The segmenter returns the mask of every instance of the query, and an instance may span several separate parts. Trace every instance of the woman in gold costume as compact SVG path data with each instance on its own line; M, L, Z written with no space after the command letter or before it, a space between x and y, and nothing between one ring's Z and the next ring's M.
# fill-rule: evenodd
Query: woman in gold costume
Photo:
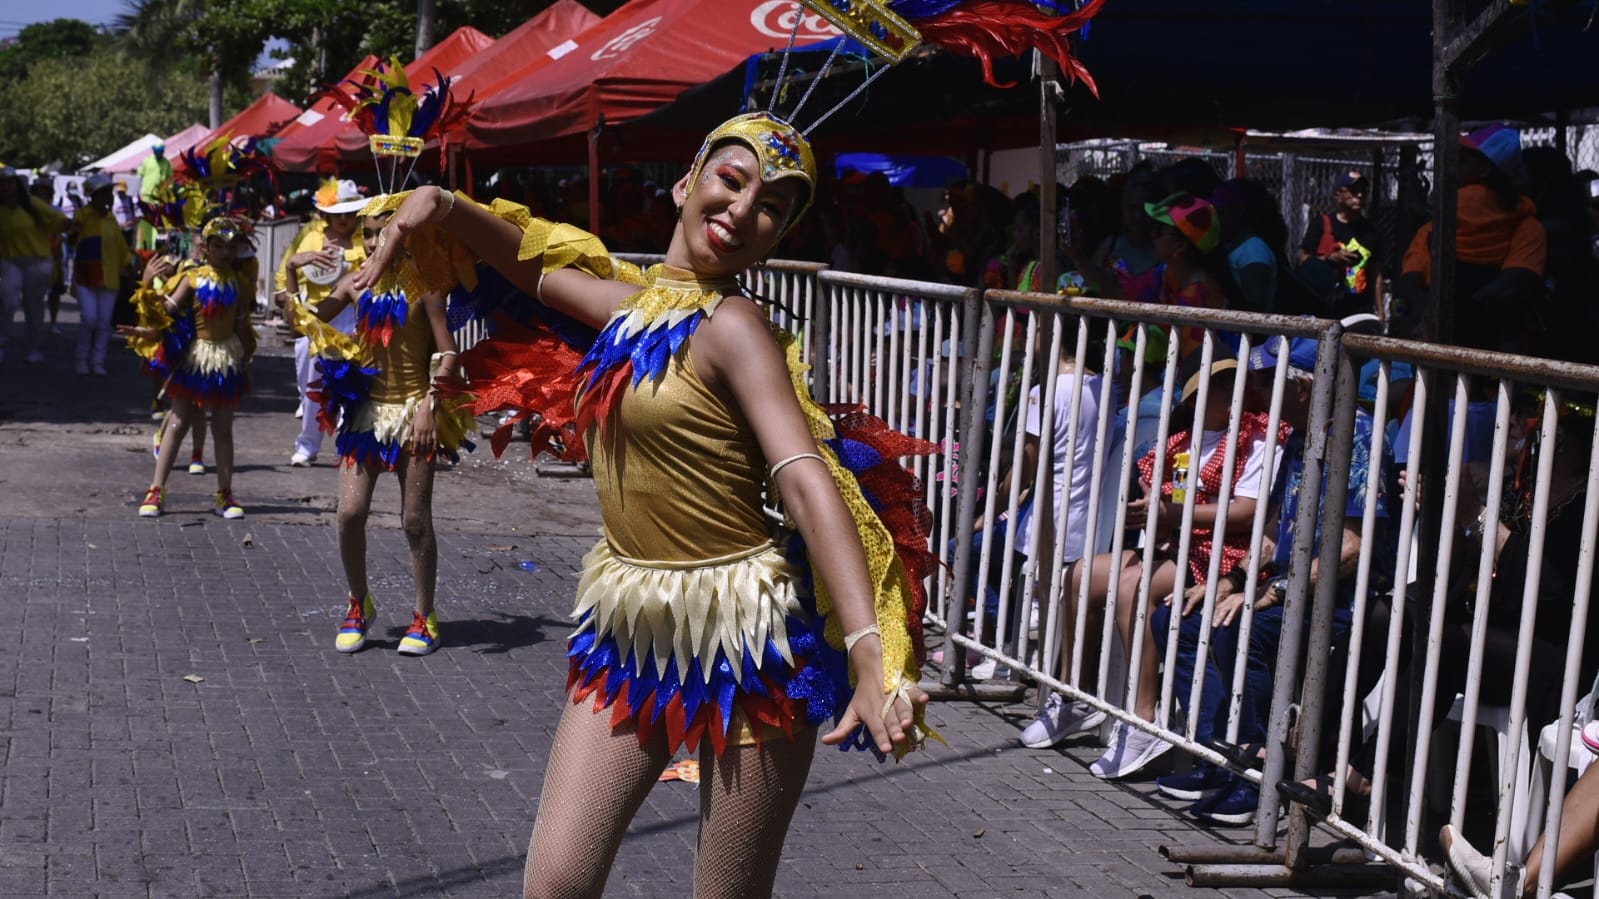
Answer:
M837 720L820 740L898 755L922 741L925 695L916 686L919 652L907 625L918 579L896 559L893 540L842 463L859 445L836 439L831 422L803 391L797 352L757 305L739 292L734 277L766 258L812 200L816 169L809 145L787 121L749 113L715 130L673 193L681 211L664 264L641 273L611 260L597 240L573 227L540 221L508 203L486 207L431 187L407 195L356 286L376 284L398 249L456 241L546 308L601 332L583 361L573 433L588 447L604 522L604 537L585 559L571 636L568 699L551 752L525 870L526 897L599 896L626 827L679 745L702 751L703 771L695 895L749 898L771 894L783 841L809 769L819 727ZM764 489L779 493L792 531L775 530L762 509ZM544 424L561 424L563 410L546 406ZM473 351L462 366L475 375ZM470 384L480 396L492 385Z

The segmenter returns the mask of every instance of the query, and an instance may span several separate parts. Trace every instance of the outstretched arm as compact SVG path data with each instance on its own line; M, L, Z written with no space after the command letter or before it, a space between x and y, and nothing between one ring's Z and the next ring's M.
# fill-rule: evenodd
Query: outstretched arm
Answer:
M356 291L367 289L395 260L411 234L426 224L438 224L464 243L474 255L504 275L515 287L557 310L592 327L601 327L625 298L637 292L636 287L618 282L602 281L580 271L565 269L544 275L542 258L518 259L523 233L519 227L475 203L457 201L455 196L439 187L423 187L411 192L384 228L377 247L356 277Z
M818 450L794 392L787 365L770 333L770 325L749 301L730 298L698 329L692 343L697 369L718 392L731 398L750 423L764 455L773 462ZM803 459L782 468L776 477L786 508L810 550L810 558L831 596L843 630L849 634L876 623L874 594L856 525L825 464L813 459ZM841 743L858 724L865 724L878 748L886 753L905 738L914 722L914 709L901 701L885 711L882 643L874 633L856 641L849 659L858 687L838 727L822 738L828 744ZM915 694L917 704L926 703L926 694Z

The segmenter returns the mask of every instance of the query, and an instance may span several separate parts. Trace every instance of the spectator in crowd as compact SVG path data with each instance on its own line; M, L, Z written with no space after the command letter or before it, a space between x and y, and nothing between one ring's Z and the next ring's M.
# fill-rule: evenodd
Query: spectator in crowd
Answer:
M287 249L274 282L276 303L287 311L289 302L300 302L315 314L319 303L329 295L338 279L346 272L358 270L366 255L365 243L357 231L358 213L366 201L353 181L327 181L316 194L315 201L319 217L299 231ZM318 458L324 438L316 419L316 405L306 394L312 375L312 360L307 336L297 333L294 345L295 366L299 401L296 413L302 424L289 459L291 467L308 467ZM331 325L346 334L354 332L356 312L354 304L346 305Z
M1155 224L1145 212L1145 205L1157 199L1157 176L1152 166L1146 162L1137 164L1127 175L1120 193L1120 228L1095 245L1086 243L1089 235L1086 231L1075 234L1063 249L1072 264L1084 277L1086 293L1096 296L1145 302L1159 302L1162 269L1153 247Z
M134 276L133 255L119 222L113 216L115 191L110 175L96 174L87 179L85 187L89 195L89 203L78 211L76 218L77 239L74 251L75 291L80 310L80 324L76 344L74 371L79 376L89 375L106 376L105 356L112 325L112 315L123 280Z
M1225 702L1239 652L1245 653L1244 682L1232 685L1240 695L1237 755L1249 761L1264 743L1279 648L1282 614L1301 501L1317 342L1311 339L1289 340L1282 417L1294 430L1277 449L1263 564L1258 566L1253 603L1245 592L1250 563L1247 559L1219 581L1212 618L1193 614L1204 602L1206 586L1193 586L1182 596L1175 683L1185 692L1198 666L1204 683L1196 721L1195 741L1209 745L1227 728ZM1393 493L1394 466L1387 446L1378 465L1372 464L1373 420L1365 411L1357 409L1337 569L1338 603L1334 613L1334 644L1345 642L1351 625L1361 544L1373 543L1370 595L1385 589L1384 567L1391 572L1397 546L1389 520L1389 498ZM1170 797L1196 801L1192 814L1220 825L1244 825L1253 820L1260 796L1254 782L1202 762L1189 773L1157 778L1157 789ZM1270 374L1281 362L1282 338L1271 338L1250 352L1250 371ZM1319 575L1326 486L1323 479L1312 542L1311 589ZM1374 534L1366 534L1363 526L1370 476L1377 476ZM1157 609L1152 621L1157 641L1164 646L1172 603ZM1212 626L1212 655L1202 661L1196 659L1200 629ZM1240 618L1246 605L1254 610L1248 646L1240 645ZM1336 665L1326 682L1340 685L1344 680ZM1322 731L1325 740L1336 740L1336 727Z
M45 362L44 345L47 333L45 318L46 300L53 274L51 237L63 233L68 223L64 215L29 193L25 179L12 168L0 166L0 360L3 355L18 309L23 312L26 325L26 363L39 364Z
M1161 173L1164 181L1167 193L1187 193L1196 197L1209 199L1222 180L1211 163L1199 157L1189 156L1174 162Z
M1211 200L1221 221L1222 233L1219 251L1225 254L1237 307L1245 311L1268 313L1275 312L1279 277L1278 254L1256 228L1257 213L1252 209L1256 199L1253 192L1242 179L1222 183L1213 190Z
M1225 509L1217 503L1229 439L1230 403L1238 362L1223 358L1190 378L1183 389L1182 406L1190 416L1202 380L1211 382L1200 436L1187 578L1198 584L1206 583L1211 555L1221 553L1218 575L1226 578L1245 557L1255 505L1271 483L1263 468L1268 418L1264 413L1244 412L1239 423L1232 494ZM1155 569L1150 574L1150 597L1163 599L1173 594L1177 579L1176 556L1183 513L1182 493L1188 489L1187 471L1178 472L1178 463L1187 460L1194 443L1191 429L1172 433L1165 448L1164 471L1154 471L1156 452L1152 449L1138 464L1143 497L1130 503L1126 515L1127 528L1153 527ZM1115 597L1117 635L1139 677L1134 715L1154 722L1158 686L1154 642L1146 632L1141 652L1133 658L1134 630L1146 552L1129 548L1118 558L1105 553L1074 569L1067 597L1077 597L1086 578L1090 605L1109 593ZM1089 767L1096 776L1111 779L1129 776L1172 748L1169 743L1124 723L1117 723L1107 752ZM1079 708L1053 729L1061 738L1087 729ZM1070 632L1063 627L1069 616L1063 614L1062 654L1071 652ZM1225 530L1219 538L1215 531L1225 515ZM1280 445L1287 432L1285 425L1276 442Z
M1599 616L1589 616L1586 632L1572 633L1569 612L1579 581L1587 474L1594 432L1592 398L1562 404L1553 447L1540 442L1542 400L1522 396L1511 419L1508 472L1536 472L1543 454L1552 453L1541 561L1536 567L1536 615L1530 639L1525 715L1528 732L1535 734L1561 714L1559 705L1568 641L1582 641L1577 682L1590 685L1599 669ZM1466 693L1473 640L1475 577L1483 541L1489 541L1495 562L1487 593L1487 628L1482 637L1481 671L1513 671L1517 661L1524 593L1534 574L1532 514L1536 486L1511 473L1500 510L1484 510L1482 490L1473 486L1460 491L1448 592L1443 605L1432 720L1418 722L1405 710L1403 692L1392 720L1387 761L1390 774L1400 777L1414 728L1436 729L1450 711L1449 697ZM1368 606L1355 696L1366 697L1385 676L1407 685L1425 659L1411 656L1413 627L1426 627L1430 617L1411 590L1391 598L1381 594ZM1358 800L1375 766L1375 740L1368 740L1351 759L1346 801ZM1510 705L1512 678L1482 677L1476 698L1483 705ZM1278 789L1288 798L1323 814L1332 802L1326 792L1283 782ZM1406 603L1398 667L1388 667L1385 656L1395 598Z
M1537 326L1536 317L1543 307L1543 282L1547 261L1547 238L1533 203L1518 190L1512 177L1521 172L1521 145L1519 132L1501 125L1490 125L1462 140L1459 176L1455 295L1448 298L1454 330L1452 341L1463 346L1516 352L1525 350ZM1417 330L1430 302L1432 226L1428 224L1419 229L1405 254L1398 291L1405 303L1404 314L1390 332L1408 336Z
M1583 861L1591 862L1599 843L1599 764L1594 764L1582 773L1563 800L1561 823L1554 864L1553 882L1556 886L1575 879L1584 871ZM1445 825L1439 838L1455 880L1475 899L1491 899L1492 856L1482 854L1450 825ZM1528 899L1536 895L1542 872L1548 833L1541 833L1519 866L1506 866L1506 883L1513 899ZM1590 753L1597 748L1589 744Z
M1228 278L1226 258L1215 252L1220 244L1222 225L1213 205L1206 200L1184 193L1177 193L1145 206L1145 213L1154 221L1153 244L1156 258L1164 265L1160 297L1162 304L1192 308L1222 309L1231 306L1226 286ZM1199 347L1204 334L1202 328L1186 328L1179 335L1179 360L1188 360Z
M1583 362L1599 361L1592 336L1599 328L1599 305L1593 302L1599 295L1599 262L1593 255L1594 220L1587 206L1587 194L1564 152L1552 147L1527 147L1522 156L1529 179L1529 194L1547 238L1545 282L1549 303L1540 316L1528 348L1533 355Z
M1592 250L1595 260L1599 262L1599 174L1589 170L1585 170L1577 175L1585 198L1591 223L1590 233Z
M165 142L159 141L151 147L151 153L141 161L137 173L140 180L139 200L147 206L156 205L174 174L171 161L165 157ZM141 251L153 251L157 249L157 230L151 222L140 220L138 227L136 248Z
M1035 500L1018 510L1015 545L1024 562L1037 570L1039 560L1053 566L1055 542L1063 542L1059 577L1069 574L1085 554L1093 460L1097 443L1101 376L1093 370L1094 360L1101 358L1090 345L1082 372L1078 368L1075 356L1076 335L1062 335L1063 352L1056 368L1050 433L1052 495L1044 528L1038 526L1040 505ZM1060 694L1050 693L1033 722L1021 732L1021 743L1032 748L1052 747L1074 733L1089 731L1103 722L1104 714L1077 703L1066 703ZM1031 494L1036 475L1043 432L1044 385L1034 385L1028 396L1022 465L1005 478L999 489L1000 496L1008 496L1012 476ZM1061 612L1061 631L1070 631L1075 620L1073 595ZM1070 676L1070 652L1062 654L1061 679Z
M1299 248L1300 275L1327 304L1316 313L1325 317L1342 318L1359 313L1376 313L1382 295L1380 238L1375 224L1365 217L1364 210L1370 182L1359 170L1348 170L1334 181L1334 210L1311 218Z
M57 233L52 233L49 240L52 264L51 281L46 302L50 334L55 335L60 333L58 322L62 294L68 290L67 274L69 270L63 255L64 249L63 235ZM55 194L53 182L49 176L41 176L33 181L30 187L30 192L33 197L55 208L54 200Z

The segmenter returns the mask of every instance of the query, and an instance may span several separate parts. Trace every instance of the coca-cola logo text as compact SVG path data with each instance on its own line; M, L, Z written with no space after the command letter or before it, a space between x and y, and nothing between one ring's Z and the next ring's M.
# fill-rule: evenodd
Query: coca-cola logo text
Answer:
M662 21L662 16L656 16L639 23L619 34L594 52L592 59L598 61L625 55L634 46L650 37Z
M796 18L801 18L796 38L796 42L814 42L838 36L842 33L831 23L819 15L806 12L798 1L792 0L765 0L751 11L751 25L759 32L767 37L787 40L790 34L794 33Z

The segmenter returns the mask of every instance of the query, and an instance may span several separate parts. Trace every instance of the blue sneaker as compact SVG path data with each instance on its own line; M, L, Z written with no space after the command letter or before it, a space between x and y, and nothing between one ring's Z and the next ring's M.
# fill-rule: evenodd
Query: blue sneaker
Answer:
M1221 826L1246 826L1255 820L1260 798L1259 789L1249 781L1229 776L1231 783L1230 788L1196 804L1190 811L1191 815L1203 821Z
M1208 798L1224 790L1231 785L1232 779L1228 773L1209 763L1199 762L1189 772L1162 776L1155 779L1156 788L1161 794L1174 799L1194 802Z

